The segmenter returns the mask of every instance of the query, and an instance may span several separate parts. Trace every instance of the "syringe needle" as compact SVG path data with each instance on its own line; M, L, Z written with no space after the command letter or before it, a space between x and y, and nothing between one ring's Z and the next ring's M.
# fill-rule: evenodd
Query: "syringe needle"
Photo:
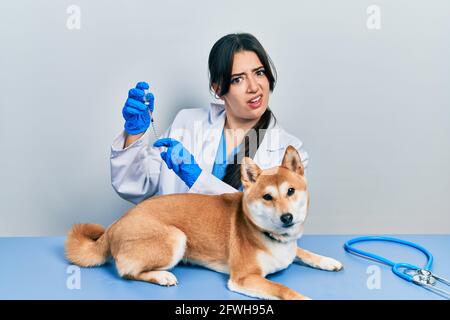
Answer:
M152 114L153 113L149 110L151 125L156 139L158 139L158 136L155 126Z
M144 98L143 96L144 103L147 107L148 105L148 111L152 128L154 134L156 139L158 139L158 135L155 126L153 116L153 114L150 108L150 104L152 99L148 97L148 89L147 89L145 90L144 91ZM151 97L153 97L152 94Z

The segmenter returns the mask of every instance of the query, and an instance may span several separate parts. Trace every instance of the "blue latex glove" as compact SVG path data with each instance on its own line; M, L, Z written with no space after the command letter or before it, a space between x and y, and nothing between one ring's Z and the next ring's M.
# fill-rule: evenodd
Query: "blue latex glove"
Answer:
M156 141L153 145L155 147L167 147L167 151L161 153L161 156L167 165L169 169L173 170L186 184L190 189L201 173L202 169L198 165L195 160L193 155L189 151L185 149L181 142L171 138L163 138Z
M154 97L152 93L147 93L146 97L149 102L148 106L144 102L144 98L145 92L143 91L149 89L148 83L144 82L138 82L136 87L129 90L128 97L122 111L122 113L125 120L124 130L129 134L136 134L144 132L147 130L150 124L149 108L151 112L153 112L154 106Z

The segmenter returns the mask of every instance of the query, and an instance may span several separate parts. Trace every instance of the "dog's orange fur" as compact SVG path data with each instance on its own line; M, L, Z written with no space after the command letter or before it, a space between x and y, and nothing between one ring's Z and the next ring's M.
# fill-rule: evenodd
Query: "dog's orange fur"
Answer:
M267 245L267 237L253 219L248 204L260 200L264 187L270 185L275 186L287 181L297 190L301 190L307 193L309 206L309 195L303 167L296 149L290 145L286 150L281 167L262 170L249 158L245 158L241 170L242 182L245 188L244 193L239 192L219 195L179 194L156 196L146 200L131 209L105 231L102 226L91 224L75 224L70 231L66 243L66 256L69 261L80 266L94 266L103 264L110 255L115 259L117 270L122 277L165 285L176 285L176 278L168 270L182 260L202 265L212 269L230 274L229 287L237 291L259 297L281 299L305 299L306 297L283 285L265 279L265 272L259 254L265 251L269 256L273 253ZM294 255L296 259L314 267L321 268L321 263L328 259L327 270L337 270L343 267L336 262L329 267L331 259L319 256L298 248ZM286 212L290 202L295 200L295 194L291 200L281 198L273 203L277 212Z

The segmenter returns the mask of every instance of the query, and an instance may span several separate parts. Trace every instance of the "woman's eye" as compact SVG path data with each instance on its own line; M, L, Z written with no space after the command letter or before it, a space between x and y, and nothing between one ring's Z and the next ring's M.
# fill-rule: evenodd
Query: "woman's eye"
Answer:
M271 201L273 199L271 195L269 194L265 194L263 197L263 199L267 201Z
M232 84L242 82L239 80L243 80L239 77L237 78L235 78L231 80L231 82Z
M287 194L289 196L293 195L295 191L295 189L293 188L289 188Z
M259 75L264 75L265 74L265 70L263 69L258 70L256 73L259 77Z

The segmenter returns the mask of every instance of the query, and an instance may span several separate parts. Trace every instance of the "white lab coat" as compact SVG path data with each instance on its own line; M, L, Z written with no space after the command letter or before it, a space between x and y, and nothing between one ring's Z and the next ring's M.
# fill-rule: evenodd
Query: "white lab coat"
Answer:
M159 149L152 147L154 141L152 129L148 129L143 136L124 149L124 143L126 134L123 130L114 140L111 149L110 163L111 167L111 183L116 192L124 199L136 204L149 197L154 195L190 192L208 194L218 194L238 191L213 175L212 170L225 121L225 109L223 104L212 103L210 108L183 109L177 115L172 124L161 137L169 137L179 140L194 157L203 171L190 189L165 163L161 158ZM262 169L268 168L280 165L287 145L292 145L299 151L305 169L308 163L308 155L299 139L283 130L278 123L272 118L268 129L253 159Z

